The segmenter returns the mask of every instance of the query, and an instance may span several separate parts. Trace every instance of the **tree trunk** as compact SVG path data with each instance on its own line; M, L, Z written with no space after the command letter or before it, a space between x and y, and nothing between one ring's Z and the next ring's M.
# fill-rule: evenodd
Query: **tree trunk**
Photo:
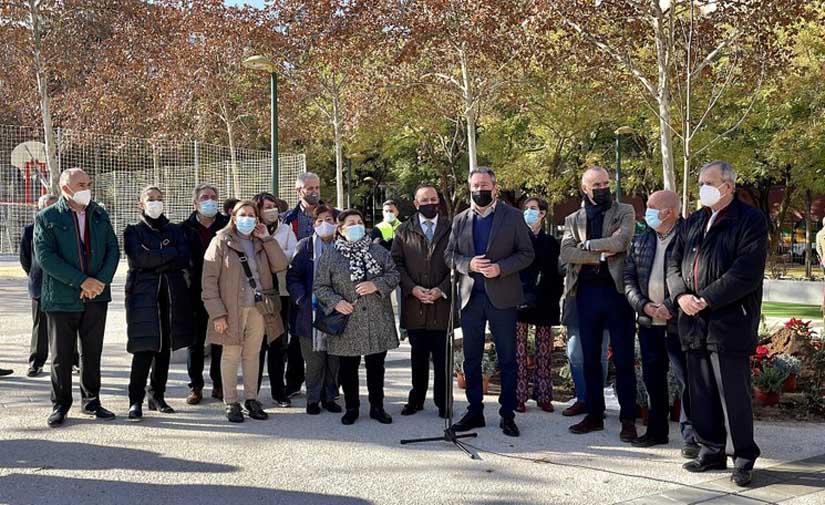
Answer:
M338 89L336 88L332 98L332 124L334 132L335 157L336 163L336 203L338 209L344 209L344 192L343 177L344 171L342 122Z
M670 129L671 122L670 103L670 89L668 71L669 48L668 41L661 18L662 14L658 1L654 0L651 5L653 12L652 16L655 33L657 53L658 80L657 93L655 97L658 106L660 130L660 147L661 151L664 189L677 192L672 144L672 133ZM683 202L683 207L685 206L687 202Z
M474 94L465 52L462 50L460 53L460 60L461 66L464 103L464 115L467 127L468 155L469 167L469 171L474 171L477 167L476 125L478 114L478 108Z
M805 274L807 279L812 280L813 278L812 274L813 254L811 245L812 239L812 222L811 217L812 193L810 189L806 189L805 194L805 235L806 239L805 248Z
M227 131L230 153L230 165L232 179L234 199L235 198L241 199L240 178L237 160L237 155L235 145L234 129L231 121L227 119L225 122Z
M31 24L32 53L34 70L36 77L44 133L44 137L47 159L47 167L50 178L50 186L53 194L59 194L59 164L56 151L56 141L50 107L50 99L48 87L48 72L42 54L42 31L44 22L40 13L38 0L29 0L28 5Z

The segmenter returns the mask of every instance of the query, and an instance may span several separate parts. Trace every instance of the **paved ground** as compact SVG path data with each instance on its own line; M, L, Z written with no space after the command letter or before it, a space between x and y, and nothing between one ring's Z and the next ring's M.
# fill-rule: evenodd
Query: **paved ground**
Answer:
M120 295L111 306L104 358L103 403L122 417L104 424L80 418L75 407L66 428L57 431L47 428L49 377L25 378L29 303L22 279L0 279L0 367L14 367L17 374L0 380L0 504L140 503L185 504L265 503L304 504L509 504L706 503L785 503L805 505L825 504L825 425L796 423L757 423L756 436L765 456L759 462L755 489L740 494L728 484L726 472L693 475L682 472L676 439L667 448L637 449L619 442L617 413L611 412L604 432L578 438L567 434L570 419L533 410L517 418L524 435L516 440L505 437L498 431L494 407L488 409L488 425L472 443L483 458L475 462L456 449L441 443L401 447L401 438L438 435L443 427L432 406L412 419L398 416L409 386L407 346L390 354L387 375L387 406L396 423L385 427L363 416L353 427L344 427L334 415L306 416L301 397L291 409L268 408L270 421L231 425L224 420L222 406L214 401L194 408L183 404L187 378L183 364L173 364L168 397L179 413L172 415L147 414L145 422L136 424L125 421L129 358L125 352L124 319ZM120 276L114 293L123 293Z

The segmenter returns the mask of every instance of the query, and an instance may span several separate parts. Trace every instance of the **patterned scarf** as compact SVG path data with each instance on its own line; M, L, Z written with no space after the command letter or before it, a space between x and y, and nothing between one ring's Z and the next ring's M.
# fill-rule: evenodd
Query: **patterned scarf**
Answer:
M349 260L349 267L351 280L357 283L363 281L368 273L378 276L382 271L381 267L369 251L372 242L370 237L367 235L355 242L350 242L345 239L340 237L336 240L335 245L336 250Z

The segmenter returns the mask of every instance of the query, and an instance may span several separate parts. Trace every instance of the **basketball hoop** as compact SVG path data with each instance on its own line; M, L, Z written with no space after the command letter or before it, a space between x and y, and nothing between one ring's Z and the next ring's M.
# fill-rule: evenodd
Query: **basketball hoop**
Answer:
M36 202L35 194L43 195L48 193L50 186L50 175L47 170L47 154L45 144L35 141L27 141L18 145L12 150L11 157L11 165L19 169L25 182L24 199L23 203L32 204Z

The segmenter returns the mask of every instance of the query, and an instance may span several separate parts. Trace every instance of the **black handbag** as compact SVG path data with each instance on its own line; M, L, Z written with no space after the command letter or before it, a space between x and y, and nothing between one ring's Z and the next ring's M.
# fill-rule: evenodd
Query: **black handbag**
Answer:
M345 330L349 321L350 315L341 313L335 310L328 314L319 306L316 312L313 324L314 328L328 335L336 336L340 336Z

